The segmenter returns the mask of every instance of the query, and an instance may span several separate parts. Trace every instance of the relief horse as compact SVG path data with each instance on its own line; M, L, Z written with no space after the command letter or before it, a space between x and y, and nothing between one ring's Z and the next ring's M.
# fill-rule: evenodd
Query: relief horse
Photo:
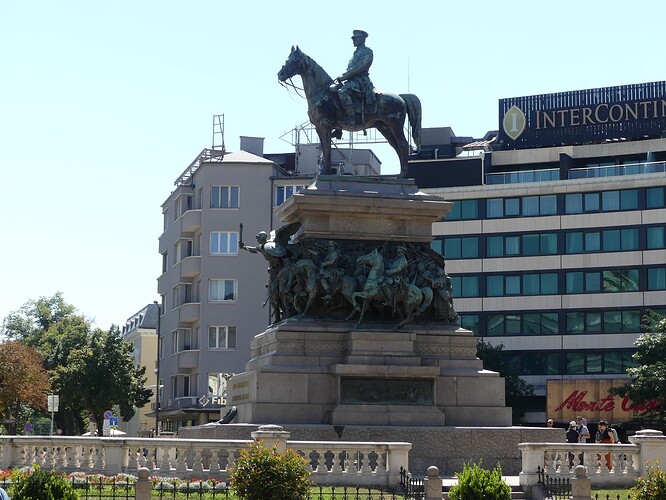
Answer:
M386 139L396 152L400 161L400 178L405 178L408 170L408 159L410 152L410 146L403 132L405 118L408 117L413 139L418 152L421 144L421 104L417 96L410 94L398 94L383 92L377 94L377 105L371 110L364 110L362 122L356 125L347 125L342 123L345 115L336 93L330 90L333 80L316 62L297 47L292 47L290 55L278 74L279 81L283 82L297 75L301 76L306 99L308 103L308 115L318 134L322 153L322 173L329 174L331 167L331 142L333 130L359 131L375 127Z

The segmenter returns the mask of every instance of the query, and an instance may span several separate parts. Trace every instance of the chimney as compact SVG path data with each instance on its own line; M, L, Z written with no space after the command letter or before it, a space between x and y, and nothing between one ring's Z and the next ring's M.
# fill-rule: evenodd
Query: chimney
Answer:
M263 150L264 138L260 137L256 137L240 136L240 149L244 151L258 156L263 157Z

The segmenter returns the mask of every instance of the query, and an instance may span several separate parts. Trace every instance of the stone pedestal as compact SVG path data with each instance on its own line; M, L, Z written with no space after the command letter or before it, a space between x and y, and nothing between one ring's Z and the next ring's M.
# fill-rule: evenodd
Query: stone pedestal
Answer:
M407 331L355 330L352 323L330 325L314 321L287 320L255 337L251 345L252 357L245 372L231 378L228 390L228 401L238 409L237 421L249 423L294 423L348 425L459 425L498 426L511 424L511 409L504 406L504 381L497 373L483 370L481 361L476 358L476 340L470 331L454 327L432 330L415 326Z
M252 340L251 357L245 372L234 376L229 382L227 401L239 410L236 422L258 424L301 424L347 426L510 426L512 409L504 407L504 381L497 373L484 370L481 361L476 358L476 339L471 332L439 320L437 314L419 314L398 331L394 330L400 318L384 318L379 314L361 325L326 315L326 303L322 301L315 313L289 318L271 326ZM415 270L421 258L429 265L436 260L443 270L443 259L428 248L432 237L432 224L450 210L452 203L420 193L412 181L320 176L315 183L292 197L276 211L284 223L301 222L292 244L334 240L352 256L356 250L400 245L411 248L411 264ZM401 278L415 283L419 274L415 271ZM303 260L310 247L304 247Z

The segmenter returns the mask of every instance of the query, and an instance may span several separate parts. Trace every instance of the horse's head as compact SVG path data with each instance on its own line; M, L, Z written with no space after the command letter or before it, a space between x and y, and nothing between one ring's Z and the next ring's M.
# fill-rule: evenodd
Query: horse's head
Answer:
M299 74L302 74L303 70L304 54L296 45L296 47L292 47L291 51L287 60L277 75L279 80L283 82L292 77Z
M357 264L368 265L373 266L377 263L380 258L381 260L381 256L375 248L373 251L367 254L359 256L357 259Z

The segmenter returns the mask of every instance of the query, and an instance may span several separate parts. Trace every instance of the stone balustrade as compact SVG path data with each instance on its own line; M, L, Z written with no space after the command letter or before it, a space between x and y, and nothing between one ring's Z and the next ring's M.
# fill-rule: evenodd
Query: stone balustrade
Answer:
M206 439L93 437L0 436L0 465L1 469L28 467L35 465L68 473L79 472L112 476L122 472L136 475L139 468L147 468L152 476L177 477L182 479L209 478L225 481L228 476L228 470L238 456L239 451L253 440L228 440ZM307 458L312 469L312 479L315 484L396 486L400 481L400 467L409 470L408 455L411 443L296 441L287 441L288 435L277 426L266 426L253 433L253 439L266 441L266 445L294 449Z
M539 468L552 477L575 477L575 467L581 465L585 467L587 477L591 479L591 484L596 487L621 487L632 486L637 478L646 474L649 464L666 463L666 437L660 431L650 430L641 430L629 439L632 444L595 444L543 443L520 443L519 448L522 455L522 469L520 473L520 483L523 489L528 491L539 482L537 472Z

